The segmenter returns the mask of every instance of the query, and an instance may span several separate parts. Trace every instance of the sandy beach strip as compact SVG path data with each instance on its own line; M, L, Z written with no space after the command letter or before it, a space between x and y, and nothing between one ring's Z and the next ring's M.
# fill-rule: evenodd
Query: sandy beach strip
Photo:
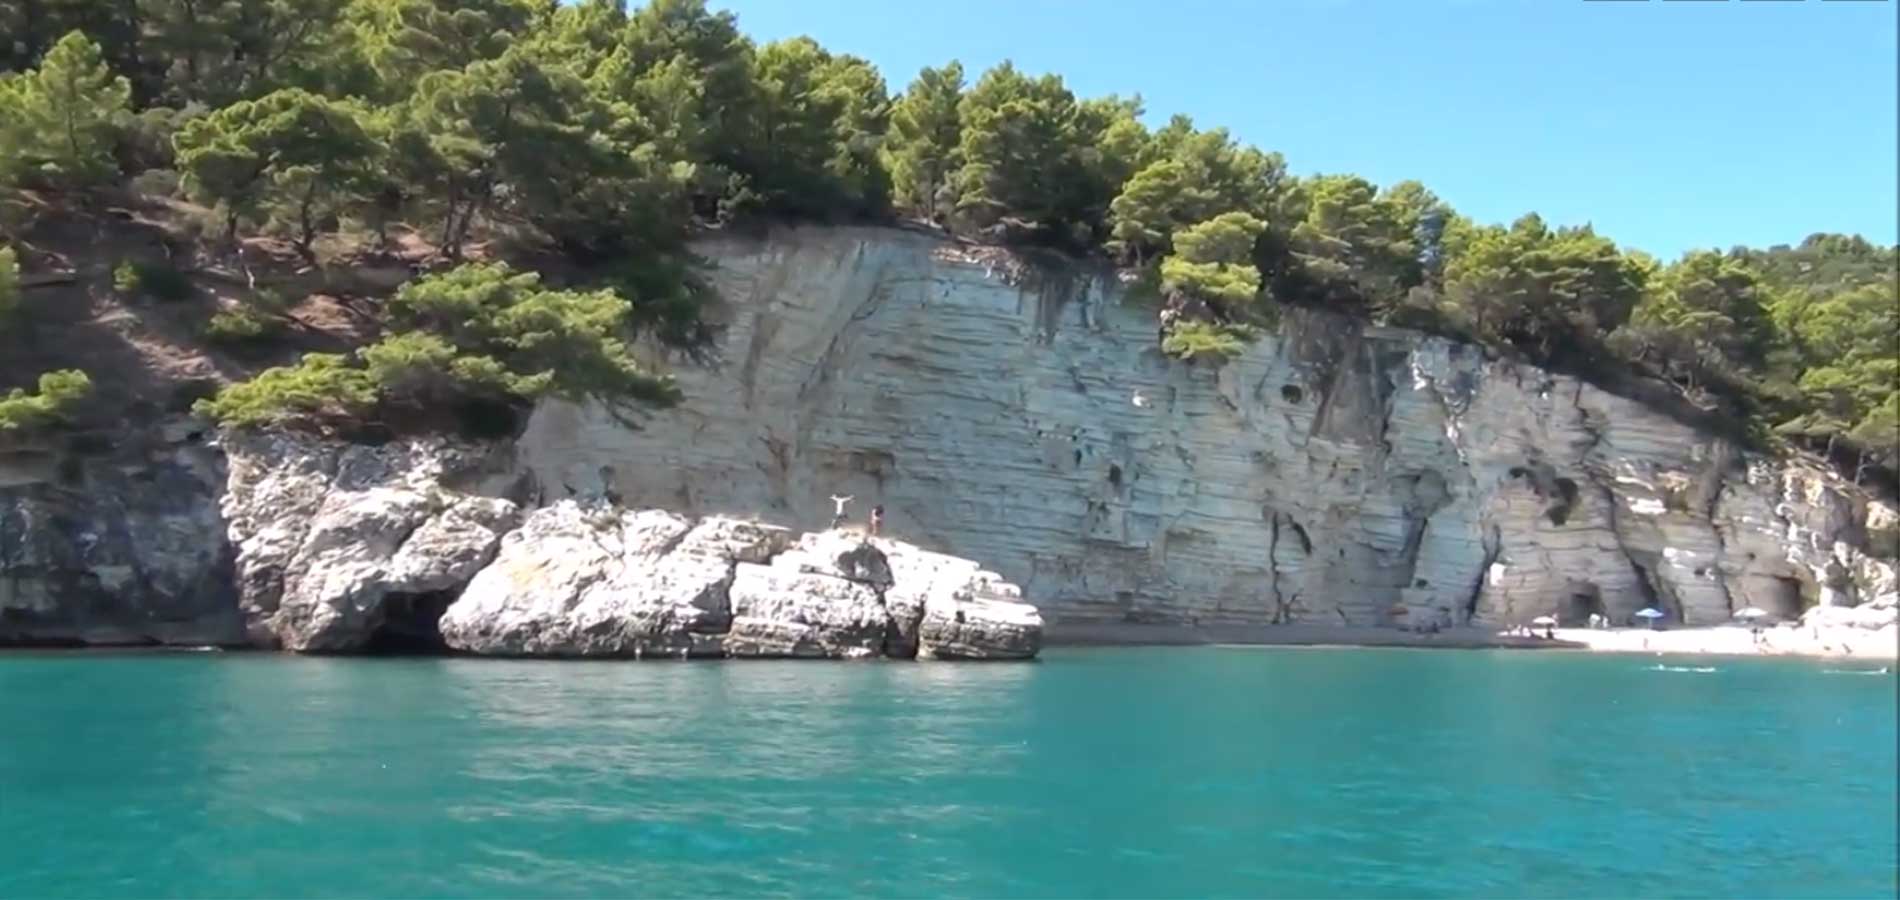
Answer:
M1900 630L1892 626L1876 629L1841 626L1777 626L1764 629L1759 639L1745 626L1648 629L1640 628L1597 629L1557 628L1553 639L1511 635L1480 628L1447 629L1431 635L1390 628L1313 625L1220 626L1083 622L1055 623L1046 626L1045 643L1049 646L1174 646L1219 645L1338 647L1400 647L1458 649L1513 649L1641 654L1805 656L1893 662L1900 654Z

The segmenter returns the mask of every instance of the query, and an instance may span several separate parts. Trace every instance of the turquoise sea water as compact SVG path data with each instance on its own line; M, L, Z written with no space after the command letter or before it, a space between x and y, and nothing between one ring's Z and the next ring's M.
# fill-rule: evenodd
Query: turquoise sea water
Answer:
M1546 653L1202 649L1055 650L1038 664L614 663L302 659L255 655L0 655L0 896L878 895L883 896L1893 896L1896 889L1896 679L1853 672L1867 665L1765 660L1667 660Z

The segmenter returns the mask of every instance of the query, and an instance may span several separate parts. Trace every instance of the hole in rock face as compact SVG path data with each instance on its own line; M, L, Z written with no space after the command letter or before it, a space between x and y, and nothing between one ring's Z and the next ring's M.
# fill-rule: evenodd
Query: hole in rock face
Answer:
M1428 581L1424 579L1416 579L1413 586L1420 589L1427 588L1429 585Z
M1108 480L1112 485L1119 488L1122 484L1123 475L1121 467L1117 464L1110 464L1108 472Z
M1593 614L1606 614L1607 612L1602 600L1600 589L1595 583L1572 584L1570 596L1566 600L1561 611L1560 619L1565 623L1574 624L1586 621Z
M440 632L439 621L457 595L453 590L410 594L390 594L384 600L384 618L365 645L363 652L374 655L431 655L448 653L449 649Z
M1558 495L1547 509L1546 514L1552 525L1562 525L1566 523L1577 502L1579 495L1578 485L1575 481L1567 478L1559 478L1555 480Z
M1780 618L1798 618L1810 604L1803 595L1801 582L1797 579L1789 577L1774 577L1775 587L1765 599L1767 603L1767 611Z
M478 439L501 439L515 437L525 423L525 412L513 403L483 399L470 399L454 406L453 415L460 432L468 437Z
M1303 399L1303 390L1296 385L1288 384L1281 387L1280 392L1283 399L1290 403L1300 403Z

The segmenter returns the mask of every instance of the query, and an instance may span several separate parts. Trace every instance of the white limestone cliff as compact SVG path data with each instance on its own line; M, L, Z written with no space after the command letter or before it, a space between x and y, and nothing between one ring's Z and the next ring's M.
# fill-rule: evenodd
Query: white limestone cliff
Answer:
M1894 562L1900 513L1812 464L1755 457L1638 402L1442 339L1298 311L1241 358L1220 367L1171 361L1158 353L1154 315L1110 273L889 228L804 228L702 241L726 330L709 365L670 360L688 399L633 426L593 409L546 403L511 447L428 443L346 448L286 435L231 435L220 449L198 422L170 421L155 435L122 434L83 455L52 447L0 454L0 643L248 643L337 652L444 640L434 626L458 596L497 605L461 624L482 652L774 654L969 656L1034 654L1044 612L1060 638L1063 623L1304 624L1365 626L1498 625L1554 613L1567 624L1655 605L1686 624L1718 624L1746 605L1820 625L1893 633L1900 607ZM831 516L830 494L854 494L853 518L883 505L885 534L869 543L894 575L816 562L803 544L754 553L717 541L661 567L576 567L589 556L553 549L572 530L548 512L550 497L598 497L681 536L719 521L747 523L719 541L820 528ZM521 518L548 533L556 590L509 589L493 557ZM783 601L788 584L833 598L843 607ZM645 545L625 521L611 529L623 551ZM495 590L462 594L484 576Z
M673 361L688 400L631 428L596 410L554 403L536 410L516 453L545 490L612 493L631 505L815 527L830 517L829 494L855 494L857 512L884 505L888 534L985 563L1030 594L1054 622L1170 622L1208 624L1495 625L1552 613L1570 623L1600 611L1619 621L1650 604L1691 625L1723 622L1748 604L1791 618L1807 605L1892 607L1896 598L1893 562L1868 555L1870 530L1892 529L1893 512L1819 469L1755 458L1633 400L1446 340L1297 311L1241 358L1218 368L1169 360L1158 353L1154 316L1109 273L956 244L922 232L872 228L805 228L703 241L727 328L711 365Z

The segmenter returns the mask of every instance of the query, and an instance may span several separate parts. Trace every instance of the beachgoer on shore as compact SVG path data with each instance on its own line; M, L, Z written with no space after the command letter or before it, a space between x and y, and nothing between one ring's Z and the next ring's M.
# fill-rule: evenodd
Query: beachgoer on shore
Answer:
M879 535L882 527L884 516L884 509L881 504L873 506L870 516L870 533L873 537Z
M846 517L845 509L847 504L853 500L854 496L849 495L845 496L831 495L829 499L834 503L834 514L829 527L833 529L839 528L845 523Z

